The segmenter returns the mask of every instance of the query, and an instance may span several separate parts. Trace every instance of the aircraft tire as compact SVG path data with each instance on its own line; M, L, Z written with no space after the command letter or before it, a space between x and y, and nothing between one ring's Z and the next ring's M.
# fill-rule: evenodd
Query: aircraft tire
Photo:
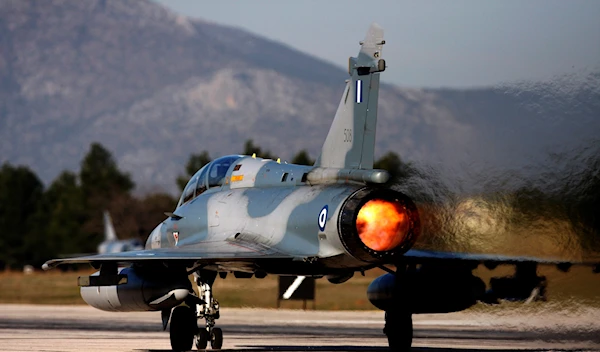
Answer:
M221 329L219 328L213 328L211 334L211 347L214 349L220 349L222 348L223 340L223 333Z
M207 331L203 328L199 330L197 335L196 336L196 347L199 351L200 350L206 349L208 342L210 338L208 331Z
M399 352L411 351L413 334L412 315L409 313L395 311L387 311L385 316L386 322L384 330L388 340L390 351Z
M170 340L173 351L187 351L191 349L194 341L194 337L197 331L197 326L195 313L191 308L184 306L178 306L173 311L171 316L170 333Z

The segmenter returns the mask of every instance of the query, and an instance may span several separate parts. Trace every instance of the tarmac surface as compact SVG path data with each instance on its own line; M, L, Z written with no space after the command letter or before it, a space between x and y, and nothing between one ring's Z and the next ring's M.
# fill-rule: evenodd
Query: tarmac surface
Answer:
M459 313L435 315L417 315L414 319L414 351L481 351L485 350L506 351L555 351L559 350L600 351L600 309L584 308L576 311L545 313L511 313L491 316L483 313ZM101 311L85 306L7 305L0 305L0 351L170 351L169 331L162 331L159 312L125 313L111 313ZM379 311L344 311L338 312L261 309L222 309L217 325L223 329L224 337L223 350L272 351L387 351L387 341L382 332L384 313Z

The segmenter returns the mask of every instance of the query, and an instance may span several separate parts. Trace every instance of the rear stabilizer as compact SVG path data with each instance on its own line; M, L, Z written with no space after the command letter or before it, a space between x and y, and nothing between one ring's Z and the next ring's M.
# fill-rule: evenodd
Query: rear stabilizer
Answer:
M385 70L385 62L381 57L382 48L385 43L383 39L383 29L377 24L373 23L368 30L365 40L360 42L361 48L357 57L350 57L348 70L350 77L346 82L346 86L320 155L314 166L330 168L361 169L372 169L373 167L379 84L379 73Z
M116 241L117 239L116 233L113 225L112 222L109 212L105 210L103 213L104 235L104 241L107 242Z

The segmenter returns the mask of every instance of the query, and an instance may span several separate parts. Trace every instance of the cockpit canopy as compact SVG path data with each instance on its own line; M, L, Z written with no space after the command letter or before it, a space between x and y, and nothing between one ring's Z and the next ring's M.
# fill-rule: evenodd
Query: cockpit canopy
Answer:
M223 185L225 181L225 178L229 169L236 161L242 157L241 155L229 155L214 160L207 164L194 174L184 189L183 193L178 204L178 207L190 201L208 189L214 187L219 187Z

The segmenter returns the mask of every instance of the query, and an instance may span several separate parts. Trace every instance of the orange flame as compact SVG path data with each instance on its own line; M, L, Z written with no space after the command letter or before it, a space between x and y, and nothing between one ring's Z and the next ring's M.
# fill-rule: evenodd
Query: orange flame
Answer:
M368 247L377 251L388 251L393 249L400 245L404 240L409 230L409 221L407 211L402 209L394 203L389 201L375 199L367 202L359 211L356 222L357 231L362 242Z

